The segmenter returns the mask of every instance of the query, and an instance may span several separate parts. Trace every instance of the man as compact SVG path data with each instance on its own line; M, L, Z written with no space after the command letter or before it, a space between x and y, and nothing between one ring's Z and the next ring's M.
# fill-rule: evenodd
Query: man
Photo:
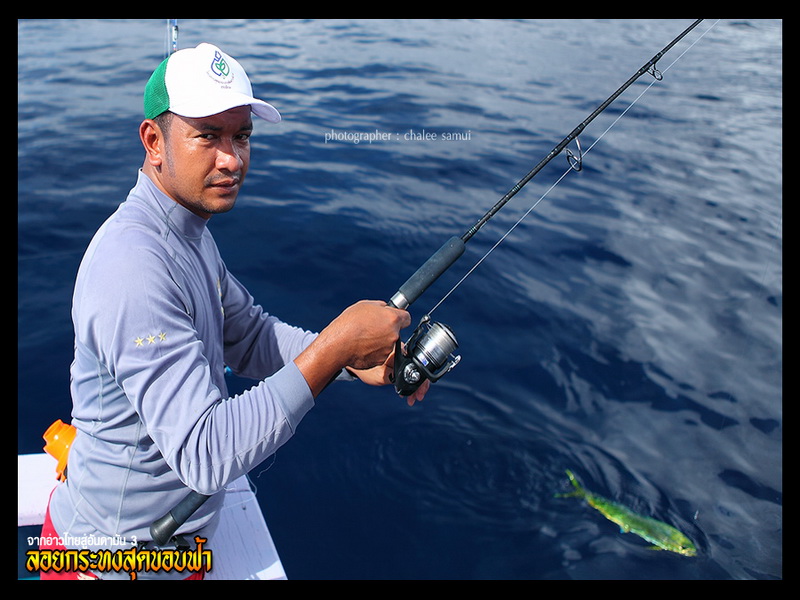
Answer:
M265 313L224 265L206 224L211 216L232 209L249 167L252 115L276 124L281 118L274 106L254 98L249 80L240 64L210 43L174 53L156 69L145 88L145 117L139 131L146 155L134 189L91 241L79 270L73 298L76 355L71 369L72 417L78 434L70 450L67 481L51 496L46 527L59 536L86 540L89 550L108 548L108 537L117 536L112 551L150 540L149 525L185 497L190 489L212 497L176 532L188 540L202 536L213 553L213 535L225 485L251 470L290 438L318 395L333 378L358 378L371 385L388 384L398 332L411 323L409 314L378 301L362 301L348 308L317 335L292 327ZM224 375L226 366L239 375L261 380L254 388L229 398ZM123 573L91 573L91 577L129 577ZM410 405L424 396L427 385L408 399ZM139 578L171 574L139 573Z

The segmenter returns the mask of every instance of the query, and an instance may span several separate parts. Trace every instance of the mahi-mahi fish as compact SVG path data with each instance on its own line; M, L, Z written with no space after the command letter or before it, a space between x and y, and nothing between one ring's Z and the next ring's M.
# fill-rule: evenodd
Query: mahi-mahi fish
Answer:
M692 541L679 530L663 522L635 513L626 507L585 490L579 483L573 473L567 469L566 474L576 490L568 493L555 495L559 497L576 497L583 498L592 507L596 509L608 519L618 525L624 533L631 532L654 544L654 549L671 551L686 556L695 556L697 552L696 548Z

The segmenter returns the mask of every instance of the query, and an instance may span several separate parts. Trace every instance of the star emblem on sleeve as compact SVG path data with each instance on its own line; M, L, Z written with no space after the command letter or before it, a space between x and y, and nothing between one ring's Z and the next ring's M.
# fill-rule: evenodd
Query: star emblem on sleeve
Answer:
M165 342L167 338L167 333L162 331L155 334L148 334L144 336L138 335L133 341L137 348L155 344Z

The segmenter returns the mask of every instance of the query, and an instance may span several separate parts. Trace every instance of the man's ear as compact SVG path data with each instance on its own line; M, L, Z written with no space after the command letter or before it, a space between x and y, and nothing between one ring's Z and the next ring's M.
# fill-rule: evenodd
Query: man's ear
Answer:
M164 136L159 126L151 119L146 119L140 124L139 133L146 154L145 161L154 167L160 167L164 159Z

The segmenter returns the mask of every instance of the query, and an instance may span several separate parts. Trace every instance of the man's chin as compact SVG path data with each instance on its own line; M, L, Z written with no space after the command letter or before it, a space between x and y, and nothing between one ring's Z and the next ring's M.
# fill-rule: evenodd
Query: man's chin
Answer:
M235 199L227 203L221 203L217 204L210 209L210 214L223 214L233 209L235 204Z
M238 195L234 193L229 196L221 196L205 202L202 205L201 210L206 213L209 217L216 214L223 214L233 209Z

